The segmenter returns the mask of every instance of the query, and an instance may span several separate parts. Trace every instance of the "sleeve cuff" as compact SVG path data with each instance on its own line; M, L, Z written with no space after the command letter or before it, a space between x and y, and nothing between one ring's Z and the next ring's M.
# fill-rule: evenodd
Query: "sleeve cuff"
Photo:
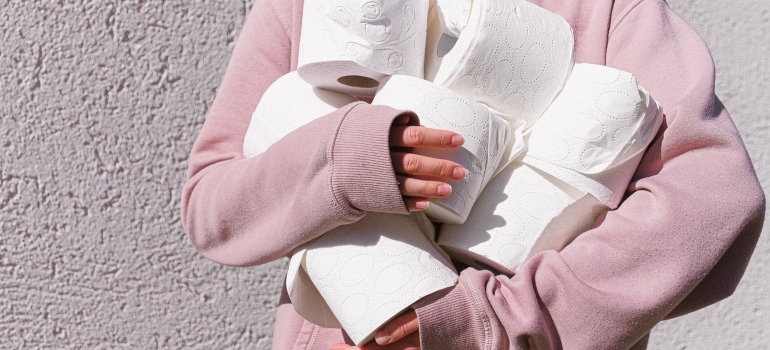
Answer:
M406 113L412 114L417 122L417 117L411 113L386 106L372 105L361 102L352 105L341 121L334 140L331 146L332 165L331 185L333 194L338 203L351 210L409 214L401 196L390 156L389 139L390 126L395 118Z
M460 349L492 349L492 338L493 331L487 315L479 304L475 303L472 295L462 283L452 287L435 293L421 300L413 305L418 317L421 342L421 348L425 350L453 348Z

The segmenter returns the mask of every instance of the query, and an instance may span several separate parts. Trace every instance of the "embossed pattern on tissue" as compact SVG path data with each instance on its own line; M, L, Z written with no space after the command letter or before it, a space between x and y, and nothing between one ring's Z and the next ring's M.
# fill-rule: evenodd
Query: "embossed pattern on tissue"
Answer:
M425 29L418 15L425 11L415 9L415 2L410 1L376 0L366 2L333 0L328 3L323 0L317 0L313 3L315 11L312 15L305 11L307 21L319 21L312 26L317 32L313 35L324 35L327 39L322 41L328 45L339 45L333 50L338 52L338 59L343 60L350 59L365 67L375 67L383 64L390 70L387 74L411 74L413 69L404 66L405 62L417 59L422 60L424 56ZM318 45L318 42L306 41L300 45Z
M363 339L383 322L426 295L455 283L457 275L441 261L437 260L432 254L437 254L435 248L421 232L418 225L411 217L392 214L368 213L364 219L354 224L342 226L326 233L306 246L305 268L312 281L341 324L355 341ZM390 225L381 225L384 221Z
M531 123L540 116L560 90L568 76L572 65L572 34L569 25L560 17L524 1L512 0L508 1L480 1L474 3L469 24L461 34L455 48L458 52L451 52L446 56L436 78L436 82L488 106L501 115L519 118ZM450 57L459 59L454 66L449 66Z
M608 67L577 63L561 94L531 128L528 140L528 148L520 163L516 162L497 175L484 190L464 225L444 225L439 235L439 244L459 248L456 252L468 251L489 259L482 263L498 264L514 271L526 257L548 225L564 210L572 205L582 193L592 195L597 202L609 208L617 206L646 147L654 133L649 130L660 116L655 103L637 84L634 75ZM562 183L579 191L569 194L556 183Z
M622 163L642 151L647 143L639 133L644 122L656 116L646 116L646 101L641 98L639 88L633 75L611 68L579 64L575 68L562 93L566 97L557 99L546 113L540 118L531 131L529 156L575 171L585 173L597 173Z

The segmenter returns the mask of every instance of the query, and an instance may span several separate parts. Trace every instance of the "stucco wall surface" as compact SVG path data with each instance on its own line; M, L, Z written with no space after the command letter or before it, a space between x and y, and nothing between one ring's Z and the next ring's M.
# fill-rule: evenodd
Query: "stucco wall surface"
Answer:
M0 348L194 349L269 348L273 316L286 261L253 268L228 268L205 260L190 245L180 225L179 200L189 152L217 88L241 26L253 0L0 0L0 243ZM770 190L770 121L767 117L770 64L770 4L765 0L738 0L727 3L702 0L673 0L669 3L701 33L712 49L717 66L718 92L739 127L766 191ZM770 339L770 304L765 296L770 287L765 271L770 267L770 239L766 228L743 281L733 297L712 307L659 325L653 332L650 349L766 349Z

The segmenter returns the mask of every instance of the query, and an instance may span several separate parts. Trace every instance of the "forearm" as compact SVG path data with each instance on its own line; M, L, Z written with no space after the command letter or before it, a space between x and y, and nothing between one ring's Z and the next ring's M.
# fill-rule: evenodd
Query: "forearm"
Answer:
M183 190L182 207L183 223L194 245L207 257L218 262L233 265L252 265L266 262L288 254L298 246L337 226L359 220L367 210L406 213L391 164L388 143L388 135L391 121L404 112L382 106L373 106L363 103L351 104L296 130L256 157L249 159L243 157L243 139L253 112L263 93L272 82L290 70L295 37L284 24L293 3L259 1L255 5L241 33L221 86L190 156L188 179Z
M332 114L321 118L289 134L260 155L250 159L237 158L212 164L189 179L185 189L187 201L185 225L195 246L206 256L221 263L237 265L249 265L267 262L290 253L294 248L337 226L353 222L361 218L365 211L406 212L395 182L388 155L387 132L390 122L401 112L385 107L376 107L361 103L347 106ZM348 130L361 128L364 123L369 130L353 133Z

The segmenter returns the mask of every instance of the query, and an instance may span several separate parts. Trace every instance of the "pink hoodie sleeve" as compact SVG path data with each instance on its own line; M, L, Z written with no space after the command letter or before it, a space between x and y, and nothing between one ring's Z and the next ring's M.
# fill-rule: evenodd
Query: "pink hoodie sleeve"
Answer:
M242 156L243 139L253 111L266 88L279 77L294 68L296 37L291 30L298 18L294 3L286 1L257 1L240 35L223 81L190 155L188 177L183 191L182 206L183 224L195 247L209 259L228 265L253 265L267 262L289 254L298 246L337 226L354 222L368 211L407 213L398 188L390 160L388 134L392 120L404 112L383 106L372 106L362 102L348 105L289 134L260 155L246 160Z
M629 348L646 335L659 320L706 306L731 294L746 267L762 227L765 199L741 139L726 110L714 93L714 66L707 48L698 35L668 8L663 0L615 1L606 49L606 64L636 74L640 83L660 102L666 115L666 122L643 159L622 205L599 219L594 228L581 236L561 252L547 251L534 256L511 278L469 268L461 274L458 285L416 305L423 349L499 349L516 348L621 349Z

